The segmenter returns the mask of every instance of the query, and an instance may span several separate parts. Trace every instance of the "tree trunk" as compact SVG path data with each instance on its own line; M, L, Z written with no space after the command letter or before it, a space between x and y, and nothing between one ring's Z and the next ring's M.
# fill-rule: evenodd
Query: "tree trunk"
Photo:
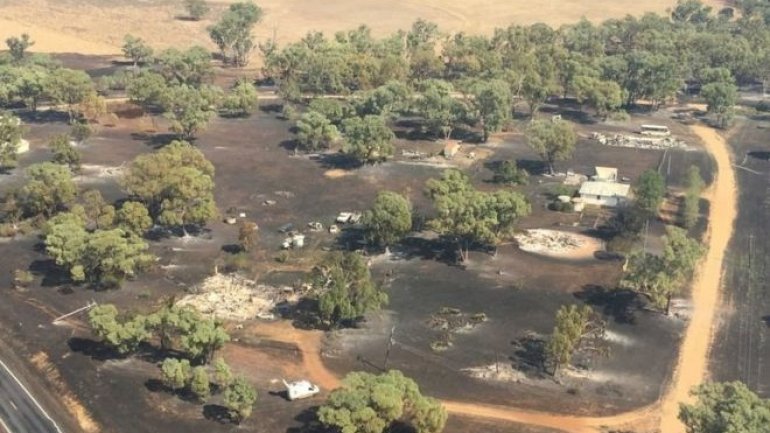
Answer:
M670 315L670 311L672 295L670 292L668 295L667 293L666 302L665 313L668 317Z

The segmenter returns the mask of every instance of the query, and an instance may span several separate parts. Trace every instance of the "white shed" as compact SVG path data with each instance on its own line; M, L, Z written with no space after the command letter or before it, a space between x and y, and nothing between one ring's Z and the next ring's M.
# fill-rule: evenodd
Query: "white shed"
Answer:
M630 185L612 182L598 181L588 181L583 183L579 191L580 198L584 204L612 207L616 207L625 204L628 200L630 193Z
M612 182L617 182L618 178L618 168L595 166L595 175L591 179L595 181Z

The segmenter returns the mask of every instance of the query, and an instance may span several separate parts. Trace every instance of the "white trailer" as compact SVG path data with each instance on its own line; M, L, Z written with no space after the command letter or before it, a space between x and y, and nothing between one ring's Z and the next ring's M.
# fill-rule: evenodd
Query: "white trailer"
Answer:
M287 395L289 400L295 400L307 398L317 395L320 391L319 387L306 380L301 380L293 382L287 382L283 379L282 381L287 390Z

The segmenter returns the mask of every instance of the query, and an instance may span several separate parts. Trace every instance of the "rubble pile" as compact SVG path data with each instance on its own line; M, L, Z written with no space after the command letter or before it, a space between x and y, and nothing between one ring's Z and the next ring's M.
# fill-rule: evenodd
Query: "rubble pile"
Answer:
M577 249L583 246L585 242L580 236L565 232L541 229L532 229L516 235L515 238L519 245L519 248L525 251L536 253L544 253L563 252Z
M468 331L488 320L485 313L468 314L463 312L459 309L450 307L442 307L426 321L428 327L438 332L436 339L429 345L434 352L441 352L446 350L453 346L453 334L464 331Z
M505 362L501 362L488 365L462 369L463 372L476 379L488 380L502 382L513 382L518 383L526 379L523 373L513 368L512 364Z
M666 149L687 149L686 143L673 137L659 137L631 136L620 134L615 134L610 136L597 132L591 134L591 138L597 141L601 144L616 147L620 147L661 150Z
M259 317L270 316L277 305L283 303L295 303L299 297L291 287L276 287L258 284L254 281L234 274L216 274L204 280L192 293L185 296L176 303L181 306L192 306L204 314L210 314L225 320L242 321Z

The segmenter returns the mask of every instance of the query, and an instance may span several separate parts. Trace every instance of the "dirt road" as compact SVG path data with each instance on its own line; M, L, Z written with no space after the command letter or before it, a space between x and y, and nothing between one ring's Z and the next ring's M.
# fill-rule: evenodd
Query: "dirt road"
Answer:
M708 251L693 284L692 294L693 314L680 348L679 358L671 387L661 402L661 431L668 433L684 432L684 426L677 420L679 402L690 400L688 394L691 388L700 383L707 375L708 359L714 328L715 316L720 297L724 255L732 235L735 220L737 216L737 192L735 175L726 140L713 129L698 124L690 128L702 141L707 151L714 157L717 167L716 177L706 197L713 204L710 208L708 238Z
M601 431L607 428L624 428L641 425L648 426L659 418L661 432L674 433L684 432L684 427L677 419L679 402L688 401L689 390L701 382L707 376L708 356L720 294L724 254L732 234L736 213L737 194L735 177L726 140L711 128L695 125L691 129L703 142L706 149L716 160L718 175L705 196L712 202L720 205L711 207L706 243L708 251L693 283L692 295L693 311L681 347L671 386L658 403L632 411L606 417L591 417L571 416L546 412L522 410L511 407L452 401L444 401L444 405L451 414L526 424L577 433L589 433ZM327 390L339 386L339 379L324 366L320 352L323 333L316 331L304 331L295 329L286 321L271 324L254 326L253 332L274 340L296 344L303 355L303 366L311 379Z

